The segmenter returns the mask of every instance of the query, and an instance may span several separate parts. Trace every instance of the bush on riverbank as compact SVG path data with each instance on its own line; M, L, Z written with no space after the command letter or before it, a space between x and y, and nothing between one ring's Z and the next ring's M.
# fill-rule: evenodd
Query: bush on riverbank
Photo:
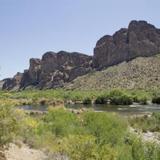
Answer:
M12 92L2 91L0 93L0 104L17 106L18 105L32 105L30 104L39 105L51 105L55 106L61 104L68 103L66 102L80 103L89 104L93 101L97 104L107 104L111 102L111 104L120 105L128 105L133 103L131 102L136 102L142 104L147 104L147 101L151 100L153 96L154 97L158 97L153 94L157 91L150 91L150 92L139 90L121 90L117 89L108 91L102 90L104 91L84 91L74 90L54 89L56 90L50 89L52 90L26 90L18 92L10 91ZM157 101L153 99L153 102Z
M157 112L154 113L150 116L145 115L141 117L136 117L132 118L129 120L130 124L133 128L136 128L143 131L144 132L148 131L155 132L160 132L160 114L159 112L155 113Z
M160 96L158 97L153 97L152 102L152 103L156 104L160 104Z
M108 100L108 97L105 95L100 95L102 96L98 96L95 101L94 103L97 104L107 104Z
M131 96L129 95L128 95L122 91L118 90L114 90L110 92L108 98L109 96L110 102L111 104L116 105L131 105L133 102L133 100Z
M114 90L107 93L108 94L104 94L102 95L97 97L95 101L95 104L107 104L109 103L113 105L129 105L133 103L133 100L131 96L124 92L119 90Z
M82 103L85 105L90 104L92 104L92 100L88 97L84 99Z

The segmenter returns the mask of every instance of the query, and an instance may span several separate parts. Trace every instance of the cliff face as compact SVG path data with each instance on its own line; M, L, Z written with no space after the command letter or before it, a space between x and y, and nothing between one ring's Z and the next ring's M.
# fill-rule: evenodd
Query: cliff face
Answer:
M22 89L30 86L42 89L43 88L51 88L62 87L65 82L69 82L76 78L78 76L84 75L90 71L91 71L91 65L92 57L79 53L73 52L75 53L70 53L63 51L56 53L52 52L48 52L44 54L41 60L39 59L30 59L30 65L28 70L25 70L23 74L17 73L13 78L9 79L5 79L3 85L3 89Z
M142 56L144 57L148 57L156 54L160 52L160 30L155 28L154 26L144 21L133 21L129 24L128 29L122 28L124 29L121 29L112 36L107 35L103 37L98 41L94 50L93 63L94 67L98 69L101 69L110 66L115 65L124 61L128 61L134 58Z
M101 38L97 43L94 49L94 53L93 57L85 55L80 53L74 52L75 53L70 53L63 51L56 53L52 52L48 52L43 55L41 59L30 59L30 65L29 69L24 71L24 73L20 73L16 74L13 78L9 78L4 80L0 82L0 87L4 89L18 89L25 88L31 86L42 89L43 88L50 88L63 87L65 82L70 82L79 76L84 75L88 73L93 70L100 70L120 63L125 61L129 61L137 57L148 57L160 53L160 30L145 21L131 21L127 29L123 28L118 31L112 36L107 35Z

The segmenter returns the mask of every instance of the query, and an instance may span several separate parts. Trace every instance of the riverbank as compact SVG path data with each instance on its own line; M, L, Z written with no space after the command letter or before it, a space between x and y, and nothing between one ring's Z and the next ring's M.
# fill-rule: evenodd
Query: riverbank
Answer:
M1 91L0 94L0 104L3 105L17 106L24 105L49 105L54 106L68 104L101 104L122 105L130 105L134 103L145 104L147 104L150 100L154 103L160 103L159 101L160 97L160 93L157 91L132 90L121 90L115 89L117 90L104 91L106 90L98 91L84 91L70 90L58 89L56 90L26 90L17 92L15 91Z
M98 159L106 159L110 160L115 159L115 160L122 159L128 160L133 159L142 159L147 160L147 157L152 157L156 160L160 152L160 146L158 146L153 143L149 144L142 141L140 137L132 134L129 131L130 125L136 129L137 124L139 124L139 128L143 128L145 125L145 121L141 121L139 120L140 116L136 122L133 117L130 122L128 119L121 116L119 114L102 112L84 111L78 114L67 110L64 108L50 108L48 112L45 114L37 116L27 114L21 110L18 110L14 108L4 106L6 107L0 107L0 143L2 146L13 142L20 141L28 145L32 152L32 149L41 150L45 149L45 154L46 152L50 155L60 155L67 156L70 160L89 159L97 160ZM146 121L151 122L148 128L149 130L151 125L152 127L154 117L159 127L159 115L155 114L151 119L145 119ZM17 152L23 150L22 153L26 149L26 145L24 148L19 149L15 145L13 149ZM38 152L33 151L34 155ZM10 156L12 152L9 151ZM28 147L26 153L28 152ZM30 155L30 149L29 152Z
M31 149L41 150L45 149L50 155L60 155L67 156L70 160L89 159L98 160L100 159L117 160L121 159L130 160L140 159L147 160L149 156L151 160L159 160L160 152L160 145L152 143L144 142L139 136L131 134L128 128L140 129L142 133L159 132L160 116L157 112L148 117L148 115L142 116L137 116L125 117L115 113L101 112L96 112L92 110L85 109L81 111L74 108L67 109L63 106L69 102L85 102L82 105L87 106L90 102L94 104L98 102L103 102L107 106L111 105L111 103L116 102L115 106L119 109L121 109L121 102L127 108L129 103L139 100L139 97L143 97L145 93L148 97L147 101L152 98L153 94L147 92L133 92L116 90L105 92L85 92L73 91L53 90L39 91L35 90L35 91L9 92L4 92L0 94L0 146L5 146L16 141L20 141ZM42 105L48 105L50 109L44 114L28 114L22 110L20 110L13 106L19 106L22 104L26 105L28 103ZM48 104L53 101L62 102L57 106L55 103L49 106ZM134 109L134 105L130 104L131 109ZM17 147L17 152L21 151ZM95 104L97 105L103 105L102 104Z

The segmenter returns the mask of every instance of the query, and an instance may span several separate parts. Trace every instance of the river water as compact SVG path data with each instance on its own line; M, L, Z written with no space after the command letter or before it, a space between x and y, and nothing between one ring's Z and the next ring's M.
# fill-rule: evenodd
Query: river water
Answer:
M121 105L94 105L96 104L92 105L75 104L73 105L66 105L66 108L73 109L77 109L77 110L82 108L91 109L92 109L97 112L113 112L118 113L124 115L134 115L145 114L149 114L153 112L160 112L160 105L153 104L143 105L135 104L127 106ZM25 110L32 111L39 111L43 112L47 111L48 107L49 106L43 106L39 105L37 106L27 105L25 106L21 106L20 108Z

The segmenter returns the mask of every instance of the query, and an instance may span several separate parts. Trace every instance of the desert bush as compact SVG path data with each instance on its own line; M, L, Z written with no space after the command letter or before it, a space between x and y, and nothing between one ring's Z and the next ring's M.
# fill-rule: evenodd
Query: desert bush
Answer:
M17 132L18 132L19 126L18 118L14 109L10 107L6 106L0 106L0 146L2 146L12 141L13 138L15 137Z
M93 135L95 138L96 136L96 143L99 144L110 144L114 145L119 143L123 138L124 135L127 128L127 124L126 123L122 118L118 117L118 115L115 115L104 113L86 112L88 113L84 113L83 118L83 125L87 133Z
M159 160L160 156L160 148L158 144L155 144L151 142L145 142L140 139L140 138L135 138L133 141L132 145L131 143L131 151L132 159L135 160L141 160L139 159L146 160Z
M77 131L79 125L78 120L76 115L70 112L65 110L66 109L60 108L62 109L54 109L50 110L46 116L44 118L44 125L45 129L49 130L50 131L57 136L65 136L73 133Z
M158 113L154 113L150 116L147 116L145 115L141 117L135 117L130 119L129 121L131 126L138 129L142 130L144 132L150 131L153 132L159 131L158 132L160 131L160 125L159 127L160 121L160 113L156 112Z
M97 154L96 150L97 148L97 147L95 143L95 138L93 136L89 135L77 135L71 136L73 135L69 136L66 140L67 142L66 151L68 155L71 160L96 160Z
M11 140L17 136L32 147L41 148L45 148L49 152L54 154L52 155L60 155L68 158L72 160L105 160L103 159L112 160L160 160L160 148L157 144L147 143L143 141L135 135L133 137L128 131L128 123L125 119L120 116L116 114L108 113L99 113L88 111L90 112L84 112L78 115L65 110L64 108L50 108L47 114L39 116L30 116L19 110L15 110L14 108L4 107L0 107L0 145L2 145L11 142ZM132 127L139 128L143 130L150 131L157 131L160 121L160 113L153 113L151 117L148 116L133 118L129 121Z

